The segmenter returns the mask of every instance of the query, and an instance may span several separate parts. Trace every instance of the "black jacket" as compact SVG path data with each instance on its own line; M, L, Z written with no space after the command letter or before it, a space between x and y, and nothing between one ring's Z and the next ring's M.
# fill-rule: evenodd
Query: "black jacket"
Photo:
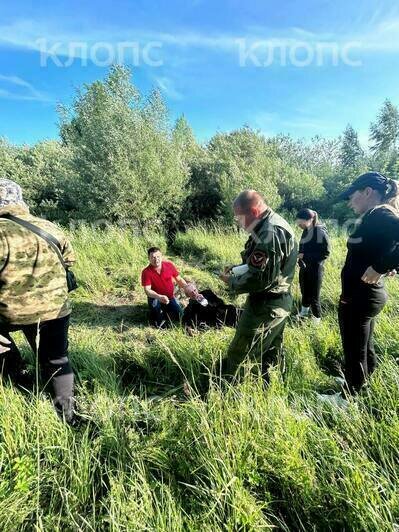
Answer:
M207 327L220 327L224 325L232 327L236 327L237 324L242 312L242 310L232 305L226 303L220 298L214 294L211 290L207 289L200 292L208 301L208 305L204 308L201 304L194 300L190 300L189 303L184 310L182 321L184 325L192 327L204 328Z
M303 231L299 246L299 252L304 254L303 260L306 265L319 264L323 262L330 254L330 243L327 231L325 225L318 224Z
M375 298L383 298L384 288L383 280L375 285L364 283L361 278L369 266L379 273L384 274L394 269L399 269L399 217L392 209L386 206L377 206L364 214L359 220L347 243L348 250L344 267L341 274L342 286L342 298L347 301L357 297Z

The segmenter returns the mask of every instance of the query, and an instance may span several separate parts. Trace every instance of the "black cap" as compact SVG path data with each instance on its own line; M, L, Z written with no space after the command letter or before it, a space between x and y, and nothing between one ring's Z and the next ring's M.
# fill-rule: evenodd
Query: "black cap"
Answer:
M307 208L303 208L297 213L296 218L296 219L305 220L310 220L314 218L316 214L315 211L312 210Z
M369 172L361 175L346 189L338 196L338 201L344 200L348 200L353 193L358 190L362 190L368 187L385 193L389 185L389 179L382 174L377 172Z

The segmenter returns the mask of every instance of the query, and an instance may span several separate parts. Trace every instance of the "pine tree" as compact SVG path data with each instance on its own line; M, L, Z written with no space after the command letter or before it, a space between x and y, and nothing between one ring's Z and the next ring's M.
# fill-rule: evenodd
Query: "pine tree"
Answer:
M372 142L371 149L375 154L380 155L386 154L393 150L396 150L398 146L399 136L399 113L398 109L388 98L384 103L377 117L376 122L370 125L370 141Z
M340 159L342 167L346 170L354 169L358 167L364 155L364 153L359 141L358 134L349 123L344 131L341 143L340 152Z

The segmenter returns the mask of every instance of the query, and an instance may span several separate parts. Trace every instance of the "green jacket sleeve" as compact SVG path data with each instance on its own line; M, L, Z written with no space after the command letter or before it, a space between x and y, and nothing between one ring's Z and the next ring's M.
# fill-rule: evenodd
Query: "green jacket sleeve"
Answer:
M248 270L245 274L236 277L231 276L229 280L229 288L236 294L256 292L266 290L272 286L278 279L280 271L280 254L277 250L280 248L276 244L276 234L273 233L266 243L262 241L256 245L247 259Z

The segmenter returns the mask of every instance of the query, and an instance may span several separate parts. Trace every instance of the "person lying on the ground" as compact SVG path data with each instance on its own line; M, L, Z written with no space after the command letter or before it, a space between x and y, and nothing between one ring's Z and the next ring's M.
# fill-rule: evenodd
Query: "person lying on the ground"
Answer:
M175 283L179 286L189 298L192 294L192 288L179 273L175 265L170 261L163 260L163 256L161 250L156 247L151 247L148 251L149 265L143 269L141 276L141 282L148 299L148 303L150 311L150 320L152 324L158 327L162 327L168 320L177 320L181 317L183 310L180 304L174 296Z

